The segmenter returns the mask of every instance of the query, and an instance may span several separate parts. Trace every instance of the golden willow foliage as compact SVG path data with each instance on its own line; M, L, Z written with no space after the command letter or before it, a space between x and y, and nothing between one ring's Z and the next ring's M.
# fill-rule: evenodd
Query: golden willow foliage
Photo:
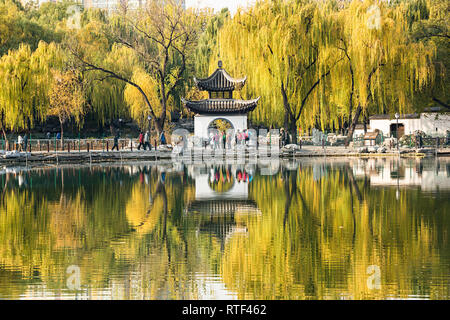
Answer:
M119 48L113 45L110 51L108 40L102 30L106 19L101 11L87 10L83 12L86 21L82 28L77 31L76 35L79 42L83 44L83 51L89 54L91 60L97 62L104 61L106 67L116 68L128 75L129 73L128 68L136 63L134 59L125 48ZM86 90L86 98L92 113L97 121L103 125L109 120L129 116L129 111L124 100L124 94L125 82L115 79L109 78L93 73L85 72L83 75L87 83Z
M4 266L0 296L15 298L41 288L29 287L31 279L51 290L55 288L66 288L66 267L75 263L82 269L82 284L89 287L93 297L114 287L113 298L198 298L204 291L204 279L221 276L228 292L235 292L239 298L256 299L291 299L310 298L339 299L343 297L358 299L399 297L405 298L409 295L428 296L435 299L448 297L447 263L449 259L447 231L450 221L445 212L449 205L444 193L439 194L443 202L411 188L401 188L397 201L395 188L370 186L370 182L353 176L354 163L327 161L302 166L298 171L288 171L272 176L256 175L249 185L249 199L254 200L262 214L250 214L245 211L237 211L232 215L218 216L187 210L189 202L195 200L195 182L182 174L168 172L164 183L159 169L141 170L137 167L122 169L89 167L89 173L69 168L50 174L53 170L45 169L39 177L33 172L26 180L34 186L18 187L15 182L6 183L0 202L0 264ZM382 284L380 291L367 288L368 265L380 265ZM228 232L224 238L211 230L225 230L228 223L245 232ZM395 166L391 161L379 160L387 166ZM136 285L124 290L131 279ZM129 175L128 170L140 170Z
M69 70L65 72L61 72L57 70L53 70L53 82L49 93L50 105L48 111L48 115L52 115L57 116L61 125L61 132L65 122L70 119L73 118L78 125L81 125L85 111L85 98L81 81L80 76L76 71Z
M202 26L203 14L189 10L183 10L176 1L151 1L146 3L145 9L130 13L122 12L103 20L99 19L91 21L78 31L71 45L72 51L86 71L91 71L93 78L102 82L113 79L124 82L124 100L130 108L130 115L141 125L148 114L155 120L156 129L160 131L164 128L167 115L175 106L180 104L179 96L183 93L185 76L193 67L193 62L195 47Z
M312 46L318 46L321 39L314 37L319 34L324 21L320 19L317 6L313 4L304 5L295 3L291 1L287 3L265 1L267 2L260 2L246 12L239 11L221 30L219 34L219 56L224 61L224 65L234 76L247 75L249 80L243 90L243 97L258 95L262 96L260 106L250 115L254 120L268 124L282 125L285 113L281 91L282 84L286 89L289 102L292 106L294 112L300 108L300 104L314 79L315 71L324 61L317 61L310 70L306 70L309 65L317 59L317 51ZM313 19L314 23L308 23L309 19ZM211 65L217 63L212 61Z
M150 111L146 105L142 94L134 87L130 85L125 85L124 97L126 102L129 107L131 117L136 121L141 128L147 127L148 122L148 116L151 116ZM153 78L143 70L137 68L133 71L133 75L131 81L138 84L145 93L150 102L154 107L154 111L159 114L161 111L161 107L158 92L158 85L157 80Z
M47 289L66 289L67 267L73 263L81 267L81 283L91 287L94 299L96 290L118 280L110 275L122 273L123 277L118 283L118 290L123 289L123 279L139 275L141 282L131 291L114 292L114 297L132 298L131 294L153 298L162 297L176 299L197 298L197 284L190 280L194 272L207 273L209 265L199 259L196 243L188 247L182 229L174 223L174 216L183 207L182 202L192 198L195 194L194 185L182 186L171 178L163 183L156 169L141 174L143 181L136 176L129 180L124 174L122 184L114 179L116 172L100 170L101 176L82 175L82 185L77 185L78 175L71 175L71 169L58 171L57 178L58 188L48 192L49 184L44 188L21 189L6 183L3 195L0 199L0 264L13 272L6 271L8 282L23 278L28 279L38 276ZM27 290L23 287L6 285L0 289L0 296L19 296ZM54 180L49 169L41 177L33 176L33 185ZM188 259L189 263L171 263ZM190 241L196 241L196 236L192 233ZM205 236L201 244L210 242Z
M418 98L416 103L420 105L424 108L433 106L437 104L450 109L450 54L450 41L449 37L450 17L448 13L450 9L450 3L445 0L418 0L410 2L409 7L411 26L411 36L413 40L424 43L425 46L436 46L436 55L434 59L436 78L434 82L429 84Z
M33 127L35 119L42 120L45 118L48 104L48 89L52 81L51 70L52 65L58 65L62 51L54 43L48 44L44 42L40 42L38 47L33 53L28 45L21 45L19 49L10 51L0 59L0 79L2 79L2 84L0 87L0 108L2 127L12 130L23 129Z
M305 129L319 124L323 128L337 126L339 118L347 118L353 110L353 106L360 105L365 112L404 112L411 109L410 98L413 93L431 81L434 75L431 60L435 50L420 43L411 43L408 38L406 7L402 4L391 6L377 2L380 9L380 26L373 27L370 7L375 1L354 1L339 9L330 1L322 3L315 1L261 1L246 11L238 11L234 17L227 21L219 33L216 51L224 63L225 68L234 76L247 75L249 80L241 93L245 97L262 95L260 105L250 116L255 122L278 125L288 122L293 122ZM215 68L217 61L213 54L210 63L210 73ZM353 69L354 87L352 92L350 65ZM283 101L282 87L286 90L287 101ZM351 91L354 100L349 104Z
M434 68L432 64L432 59L435 53L435 46L426 46L421 42L413 42L409 39L407 6L403 2L395 6L389 6L385 3L368 1L363 2L353 1L346 9L335 13L335 19L339 27L337 34L337 46L345 55L344 62L339 64L335 71L331 73L326 88L328 97L327 101L330 108L321 113L321 119L325 118L328 123L333 121L336 126L339 118L346 119L351 113L354 107L361 106L363 114L369 115L375 113L404 113L412 111L411 97L426 85L432 82L434 75Z
M219 13L215 14L212 12L207 12L206 17L205 28L199 38L198 43L196 47L195 68L195 74L197 78L201 78L209 76L209 65L211 60L215 60L216 56L213 54L216 54L215 49L217 45L218 38L218 34L220 29L230 18L230 14L227 8L223 8Z
M325 175L320 178L315 177L320 167L324 168L325 162L314 168L309 166L292 173L275 177L257 177L251 182L249 193L262 211L262 218L247 217L248 237L232 237L225 247L220 270L227 288L238 293L238 299L339 299L343 297L351 299L385 299L392 296L406 298L408 294L430 294L431 299L447 295L448 279L441 278L443 270L429 268L434 278L440 278L440 286L431 285L425 288L417 288L414 271L429 263L439 265L449 257L445 249L447 241L439 236L448 227L448 219L442 214L439 219L432 213L439 208L433 199L417 198L417 193L403 188L397 201L394 188L375 189L354 177L352 166L345 165L333 169L333 165L329 166ZM367 285L368 274L366 268L371 265L378 265L381 269L381 289L371 290Z

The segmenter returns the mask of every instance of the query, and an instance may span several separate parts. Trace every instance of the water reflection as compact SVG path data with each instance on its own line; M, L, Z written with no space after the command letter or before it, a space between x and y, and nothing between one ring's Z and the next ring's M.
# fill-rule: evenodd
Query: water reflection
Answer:
M439 299L448 299L450 295L450 251L448 234L450 225L450 159L407 159L380 158L343 160L315 159L282 162L268 161L255 164L203 164L162 163L33 168L21 167L0 169L2 191L0 203L0 298L130 299L381 299L413 297ZM66 272L71 265L79 266L81 288L77 290L68 285L72 275ZM379 266L380 288L370 287L371 266Z

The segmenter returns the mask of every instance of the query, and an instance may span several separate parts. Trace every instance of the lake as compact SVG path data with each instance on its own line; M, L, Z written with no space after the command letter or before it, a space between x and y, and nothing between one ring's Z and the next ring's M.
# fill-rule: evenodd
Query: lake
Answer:
M6 167L0 169L2 196L0 200L0 299L450 299L450 158L402 159L394 158L350 159L312 158L295 161L271 161L241 164L209 163L122 163L85 166Z

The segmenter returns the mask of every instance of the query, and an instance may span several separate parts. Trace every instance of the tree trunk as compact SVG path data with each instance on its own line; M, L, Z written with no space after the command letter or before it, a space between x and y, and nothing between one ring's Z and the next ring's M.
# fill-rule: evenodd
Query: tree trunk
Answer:
M362 110L362 108L360 104L359 104L357 108L353 119L349 128L349 129L346 140L346 144L348 147L348 145L351 140L357 123Z
M290 143L296 144L297 142L297 127L295 119L292 119L291 117L289 125L289 130L291 137Z
M289 126L289 116L288 112L285 111L284 118L284 126L285 130L287 130Z
M285 126L289 125L289 131L287 127L286 126L286 131L288 131L291 135L291 139L290 143L297 143L297 129L295 116L292 113L288 99L284 86L284 84L282 81L281 86L281 91L283 99L283 104L285 112Z
M61 137L61 149L64 150L64 145L63 130L63 123L64 122L60 121Z
M5 150L8 150L8 146L9 142L7 138L6 132L4 128L3 124L1 124L2 135L3 135L5 142Z
M366 135L367 131L367 123L368 121L367 116L365 113L363 122L364 126L364 132Z
M157 136L159 137L161 133L164 129L164 127L165 117L162 117L158 119L155 119L155 127L157 132Z

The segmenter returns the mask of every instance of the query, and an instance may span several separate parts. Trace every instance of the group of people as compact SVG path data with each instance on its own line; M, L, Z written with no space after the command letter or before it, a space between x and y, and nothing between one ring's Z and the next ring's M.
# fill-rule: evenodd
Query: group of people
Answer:
M211 175L210 180L212 183L225 182L232 182L233 177L232 174L231 170L227 168L214 168L214 169ZM244 169L242 170L237 168L236 173L236 177L238 182L250 182L253 180L253 176Z
M251 182L253 180L253 176L246 171L245 169L243 170L239 170L241 169L237 170L236 174L238 182Z
M290 136L288 132L286 132L284 128L281 128L280 131L280 141L281 147L283 147L288 144L290 143Z
M59 140L61 139L61 134L62 133L58 132L56 134L56 139ZM47 140L50 140L51 138L51 133L49 132L47 132L46 137Z
M232 130L226 131L220 131L210 132L209 137L209 144L212 149L229 149L236 145L249 145L249 141L251 140L252 131L245 129L242 132L238 129L234 135ZM291 137L289 133L282 127L279 134L279 140L281 147L283 147L291 142ZM271 133L270 130L267 134L268 141L271 137Z
M142 133L144 132L140 132L139 137L139 141L138 150L140 150L142 146L144 150L147 150L147 146L150 151L152 147L150 143L150 141L149 130L148 132L147 130L145 134Z
M241 132L238 128L235 135L232 130L227 131L229 132L223 131L219 131L211 132L209 136L209 144L212 149L231 149L232 145L245 145L249 143L250 137L250 132L246 129Z
M141 131L139 135L139 141L138 150L140 150L142 146L144 150L151 150L152 148L152 146L150 142L150 136L149 131L146 131L145 134ZM159 136L160 144L163 145L167 144L164 129Z

